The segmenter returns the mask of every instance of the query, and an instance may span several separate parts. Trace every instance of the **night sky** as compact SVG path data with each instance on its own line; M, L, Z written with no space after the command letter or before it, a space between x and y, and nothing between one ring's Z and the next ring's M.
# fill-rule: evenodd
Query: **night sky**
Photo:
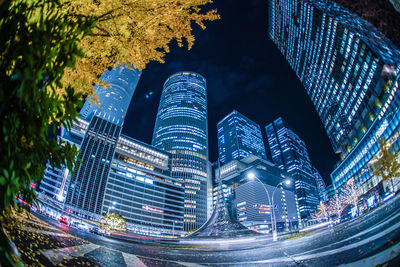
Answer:
M170 75L176 72L185 70L197 72L206 78L208 94L209 155L210 161L214 161L218 158L216 125L219 120L235 109L260 125L265 139L265 126L280 115L300 137L305 141L312 163L319 171L327 184L332 184L329 175L339 158L334 153L322 124L312 104L300 82L280 52L268 37L268 22L267 1L234 0L226 1L218 0L210 6L217 8L222 19L212 22L206 22L207 29L203 31L196 24L194 32L196 39L195 46L189 51L185 48L179 48L174 40L171 48L171 52L165 57L166 63L150 63L144 71L135 92L124 124L123 133L129 136L150 144L163 84ZM152 92L149 98L144 97L148 92Z

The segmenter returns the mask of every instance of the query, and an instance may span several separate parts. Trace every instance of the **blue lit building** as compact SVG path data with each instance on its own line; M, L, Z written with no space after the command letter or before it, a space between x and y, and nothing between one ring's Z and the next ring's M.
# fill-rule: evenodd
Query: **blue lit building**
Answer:
M126 219L128 231L139 234L159 236L183 235L184 203L184 188L181 182L171 176L171 155L167 152L155 148L150 145L120 134L126 112L140 75L137 71L117 67L116 71L105 71L104 79L111 84L111 88L104 89L100 87L96 88L99 98L100 107L86 103L81 111L81 116L73 125L70 131L61 130L60 138L78 146L81 151L79 155L82 162L77 162L72 175L65 166L59 169L47 166L44 177L38 189L42 199L64 216L67 209L72 221L81 218L97 221L108 212L112 211L121 215Z
M94 115L91 120L81 146L81 151L79 154L80 161L76 161L74 172L71 179L65 203L73 207L90 213L101 214L102 205L109 172L115 149L121 130L121 126ZM103 113L104 118L107 115Z
M269 4L269 35L290 64L302 83L315 106L335 151L341 154L342 159L331 174L334 189L338 189L352 179L359 185L362 194L369 193L380 182L380 178L371 176L366 167L368 163L378 151L378 138L383 137L393 144L398 142L400 116L398 109L400 103L398 89L398 84L400 68L400 52L390 41L367 22L332 1L311 0L301 1L271 0Z
M101 78L104 82L108 83L110 87L106 88L96 85L95 88L99 105L98 106L90 101L86 101L80 112L81 115L73 125L70 132L62 128L59 137L80 148L84 139L91 120L95 115L99 116L103 119L121 127L135 89L140 77L141 71L118 66L114 69L105 71ZM50 198L56 199L60 201L65 201L66 193L70 182L70 174L65 165L60 168L53 168L47 163L43 179L38 186L37 190Z
M250 155L254 155L264 159L266 159L266 154L263 140L260 128L260 126L235 110L219 121L217 125L218 137L218 144L219 158L222 163L227 163L234 159L241 159Z
M77 162L70 183L66 199L66 204L78 209L91 213L97 214L101 214L102 205L109 172L117 142L119 138L126 113L140 76L140 71L118 66L110 71L106 71L102 77L103 81L110 84L110 88L104 88L97 85L95 89L98 95L99 105L91 104L88 100L84 105L81 111L81 117L90 122L87 130L82 142L79 156L81 160Z
M70 173L67 167L63 165L59 168L53 167L47 162L43 178L38 185L39 186L35 189L39 192L43 194L50 199L54 199L61 202L64 202L69 184L70 178ZM82 141L84 137L89 124L90 123L80 118L77 118L77 122L73 123L70 131L66 131L65 128L61 128L60 134L58 137L71 144L76 146L80 148Z
M325 182L324 181L317 169L314 166L312 169L316 184L319 197L319 200L325 202L328 200L328 196Z
M205 78L196 73L184 71L176 73L170 76L164 84L155 125L152 142L153 146L171 153L172 157L171 165L172 169L171 176L179 179L184 184L185 190L185 211L184 228L186 231L199 228L207 219L207 208L211 193L211 185L209 171L210 165L208 159L208 140L207 117L207 90Z
M169 153L155 148L149 145L129 137L121 135L118 141L105 190L104 200L102 204L102 210L101 214L104 215L110 210L123 216L126 220L128 229L135 233L155 236L174 235L183 234L184 203L184 188L181 182L170 176L171 170L171 157Z
M81 118L88 121L95 115L106 114L103 118L120 126L123 124L125 116L130 104L133 95L141 75L141 71L134 69L130 69L126 67L117 66L115 69L105 71L101 78L101 80L108 84L109 88L104 88L98 85L94 86L97 96L99 106L90 101L86 101L80 112L81 114Z
M286 126L281 118L279 118L265 127L270 151L274 164L279 168L286 171L295 181L296 193L301 219L306 220L310 218L310 213L315 212L319 203L319 197L313 170L304 141L295 133L291 129Z
M283 183L287 179L293 179L286 172L267 160L252 155L240 160L233 160L215 169L215 173L216 181L221 174L224 191L224 197L231 200L238 221L245 226L250 229L262 232L271 232L271 204L265 189L267 190L275 209L275 215L277 223L277 229L281 231L298 227L300 215L297 202L293 183L288 186ZM250 180L248 177L249 173L253 173L263 183L263 187L257 180Z

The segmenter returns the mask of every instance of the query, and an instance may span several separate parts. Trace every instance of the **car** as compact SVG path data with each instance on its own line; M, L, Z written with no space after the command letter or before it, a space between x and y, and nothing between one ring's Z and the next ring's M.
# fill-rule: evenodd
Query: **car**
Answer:
M104 235L105 233L105 231L100 228L96 227L93 227L89 229L89 232L100 235Z
M72 224L72 226L84 231L88 231L89 229L88 225L80 222L74 221Z
M59 222L63 224L68 225L68 221L66 217L60 217L59 220Z

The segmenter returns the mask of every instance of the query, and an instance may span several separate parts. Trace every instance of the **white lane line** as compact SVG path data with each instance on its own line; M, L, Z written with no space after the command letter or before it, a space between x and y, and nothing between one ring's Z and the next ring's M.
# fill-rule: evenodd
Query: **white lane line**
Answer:
M175 262L177 263L184 266L189 267L201 267L205 265L196 264L196 263L180 262Z
M389 261L399 255L400 247L400 243L397 243L397 244L379 253L369 257L349 264L343 264L338 266L341 267L366 267L371 266L369 267L374 267L380 264L383 264Z
M388 223L400 216L400 213L398 213L398 214L385 221L375 225L371 228L369 228L357 234L347 238L334 243L329 244L315 249L309 250L305 252L297 254L295 255L301 255L308 254L311 252L318 251L325 248L334 246L343 242L350 241L348 240L354 239L360 236L367 234L367 233L376 229L384 224ZM387 233L389 232L387 230L383 230Z
M74 236L64 233L57 233L49 231L39 230L35 228L27 227L26 226L23 230L36 233L41 234L52 236L65 237L72 237Z
M358 237L367 233L374 230L383 225L390 222L391 221L395 219L400 216L400 213L398 213L398 214L392 217L387 220L376 225L371 228L369 228L353 236L343 240L341 241L346 241L351 239L354 238Z
M300 261L323 257L328 256L342 252L364 245L369 243L384 236L389 232L395 230L400 227L400 222L399 222L382 232L380 232L368 238L355 243L350 244L339 248L327 251L311 254L304 255L300 254L291 255L292 259L284 257L269 259L257 261L247 262L225 262L219 265L234 264L253 264L272 263L287 262ZM206 264L213 264L211 263L203 263Z
M137 266L142 267L146 267L146 266L139 258L132 254L128 253L122 252L123 257L127 267L135 267ZM121 252L120 250L119 252Z
M56 265L64 260L69 260L76 257L81 257L90 252L100 247L101 246L97 245L91 243L89 244L75 246L57 249L51 249L43 251L40 252L45 256L55 265Z

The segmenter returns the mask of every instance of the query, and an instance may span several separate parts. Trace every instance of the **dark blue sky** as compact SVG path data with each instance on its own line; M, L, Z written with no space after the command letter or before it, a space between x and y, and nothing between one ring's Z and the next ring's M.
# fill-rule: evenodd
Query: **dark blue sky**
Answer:
M264 132L264 127L280 115L306 143L313 164L320 172L327 184L331 184L329 175L338 159L332 149L322 124L311 102L297 77L274 44L268 37L268 22L267 1L217 0L212 6L217 8L221 16L221 20L206 23L207 29L203 31L195 26L196 43L190 51L185 48L179 48L174 41L170 52L166 57L166 64L152 63L143 71L141 79L135 92L124 124L123 133L150 144L159 102L164 81L173 73L184 70L197 72L207 78L208 98L209 148L209 156L211 161L215 161L217 157L217 137L216 126L217 122L234 109L258 123ZM147 99L144 95L150 92L154 93Z

